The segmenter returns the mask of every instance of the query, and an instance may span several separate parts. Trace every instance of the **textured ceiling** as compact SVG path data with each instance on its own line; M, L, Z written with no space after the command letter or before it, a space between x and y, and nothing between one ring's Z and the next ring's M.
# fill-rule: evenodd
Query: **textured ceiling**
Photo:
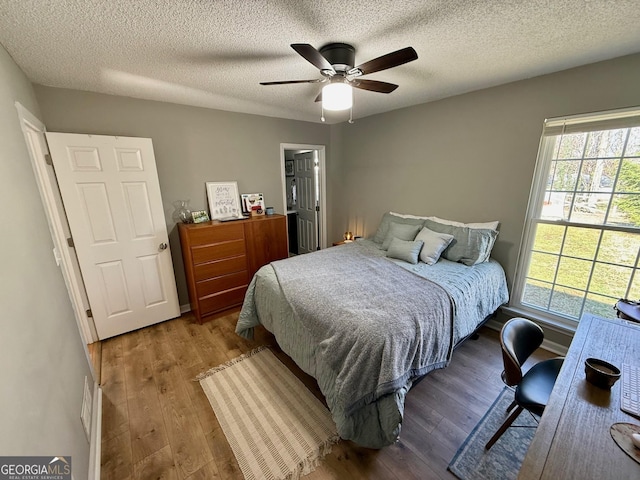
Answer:
M638 0L367 0L254 0L217 1L213 0L0 0L0 42L33 82L39 84L278 117L320 122L320 106L313 101L321 87L311 84L260 86L259 81L321 78L317 69L290 48L290 43L308 43L318 48L329 42L351 43L356 49L356 64L408 46L414 47L419 57L417 61L364 77L399 84L399 88L389 95L358 90L354 94L354 119L449 96L629 54L640 51L640 8ZM345 112L327 118L332 124L349 118Z

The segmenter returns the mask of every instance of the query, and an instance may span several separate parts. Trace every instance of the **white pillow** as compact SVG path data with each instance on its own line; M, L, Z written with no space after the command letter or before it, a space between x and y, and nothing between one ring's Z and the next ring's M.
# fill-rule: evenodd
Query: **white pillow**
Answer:
M499 221L486 222L480 223L465 223L443 219L434 216L424 218L443 224L461 227L465 227L473 229L485 229L497 231L499 225Z
M499 221L486 222L466 223L443 219L435 216L418 216L407 214L403 214L392 212L388 212L391 214L398 217L405 218L414 219L431 220L439 223L461 227L467 227L473 229L487 229L497 231L499 225Z
M393 212L389 212L390 214L401 218L418 219L424 220L427 219L432 219L435 217L418 216L407 214L402 214Z
M424 226L415 238L415 242L421 240L424 244L419 256L420 260L428 265L432 265L436 263L440 257L443 251L447 248L454 238L454 236L449 234L436 232L425 227Z

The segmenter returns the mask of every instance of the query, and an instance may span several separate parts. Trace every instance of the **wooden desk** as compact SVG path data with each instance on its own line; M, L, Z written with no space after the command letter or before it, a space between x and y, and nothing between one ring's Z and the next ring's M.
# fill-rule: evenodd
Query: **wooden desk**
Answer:
M640 424L640 420L620 410L620 380L608 392L585 382L584 362L587 357L601 358L619 367L624 363L640 364L640 325L620 320L611 320L585 314L580 322L546 409L519 473L518 480L543 479L553 480L574 479L588 480L621 479L640 479L640 465L630 458L615 444L609 432L612 424L619 422Z

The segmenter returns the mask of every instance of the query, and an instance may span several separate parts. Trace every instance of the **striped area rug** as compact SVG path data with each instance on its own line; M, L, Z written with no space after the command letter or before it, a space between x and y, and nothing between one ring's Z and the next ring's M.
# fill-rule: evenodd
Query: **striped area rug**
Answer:
M198 376L201 386L206 394L240 467L245 479L297 479L313 471L322 457L331 451L331 445L339 440L335 425L327 409L273 354L269 349L263 347L241 356Z

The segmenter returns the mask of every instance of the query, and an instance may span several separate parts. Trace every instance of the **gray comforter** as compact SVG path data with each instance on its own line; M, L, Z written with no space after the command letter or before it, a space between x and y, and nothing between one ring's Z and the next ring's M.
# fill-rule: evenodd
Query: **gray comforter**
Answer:
M415 377L446 365L450 357L452 345L466 335L508 298L504 272L495 261L471 267L442 260L433 266L417 265L389 261L375 244L366 240L266 265L256 274L249 287L236 329L240 335L251 339L254 327L260 324L273 333L281 348L306 372L316 378L329 406L341 437L367 447L378 448L394 443L399 433L402 421L405 396ZM451 326L451 303L455 306L453 330ZM421 277L433 276L432 282Z
M400 268L385 258L368 256L365 249L349 246L345 248L329 249L272 263L284 295L299 320L319 346L315 354L325 359L328 367L335 372L338 385L332 404L345 411L347 415L406 384L407 380L444 366L449 361L452 349L452 304L446 291L432 282L420 279L412 273Z

